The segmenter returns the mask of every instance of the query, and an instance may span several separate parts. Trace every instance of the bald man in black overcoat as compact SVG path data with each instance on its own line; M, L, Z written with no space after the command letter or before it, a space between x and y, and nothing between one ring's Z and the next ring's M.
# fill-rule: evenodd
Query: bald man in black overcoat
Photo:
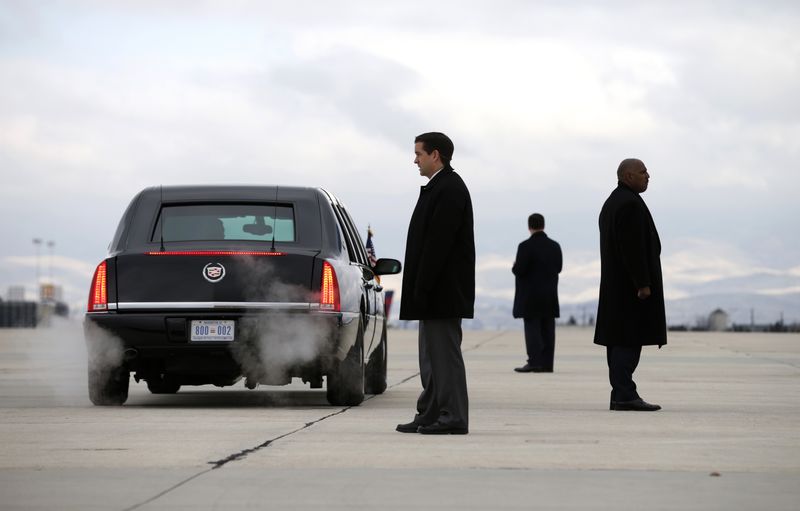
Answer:
M661 406L648 403L639 396L633 374L638 365L643 346L652 345L662 346L667 343L664 292L660 259L661 243L651 214L640 194L647 190L650 176L644 163L636 158L621 161L617 171L618 185L603 205L599 218L601 265L600 292L594 342L606 347L611 389L610 410L657 411Z

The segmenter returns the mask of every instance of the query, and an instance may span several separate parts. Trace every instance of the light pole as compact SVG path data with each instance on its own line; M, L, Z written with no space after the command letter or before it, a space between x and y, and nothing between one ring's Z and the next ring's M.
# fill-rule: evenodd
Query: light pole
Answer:
M55 242L51 240L47 242L47 246L49 250L49 283L54 286L53 275L53 259Z
M39 292L40 270L40 247L42 243L42 238L34 238L32 241L34 245L35 249L36 265L36 279L34 292L38 297Z

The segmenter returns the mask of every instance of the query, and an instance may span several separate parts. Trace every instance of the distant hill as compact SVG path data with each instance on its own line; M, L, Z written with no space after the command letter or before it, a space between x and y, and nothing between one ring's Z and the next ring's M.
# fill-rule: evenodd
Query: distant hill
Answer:
M669 326L681 325L691 327L697 325L699 320L706 320L712 311L719 308L728 313L732 323L741 324L750 324L752 308L756 324L774 323L780 320L782 315L785 323L800 322L800 293L777 295L765 295L753 293L720 293L694 296L676 300L668 300L666 304L667 317ZM465 328L486 329L522 329L522 321L511 318L512 300L500 298L477 297L476 302L476 319L463 322ZM597 309L597 302L593 301L574 304L562 304L560 323L566 323L572 316L578 324L584 324L593 319Z
M694 327L706 321L713 310L721 309L727 313L731 324L750 325L752 311L754 323L760 325L773 324L783 319L785 324L800 323L800 267L784 270L756 269L751 273L730 277L715 278L705 270L694 273L685 269L668 277L667 284L671 292L681 294L684 298L667 300L666 307L668 326ZM489 265L478 273L478 291L475 308L475 319L464 322L464 328L501 329L522 329L522 321L511 318L514 290L513 276L504 260L501 264ZM580 272L564 275L559 284L561 303L561 314L560 323L567 323L572 316L577 324L587 324L594 319L597 309L597 298L583 301L584 298L597 296L599 273L595 274L589 264L584 275ZM392 310L392 318L397 318L398 307ZM595 269L599 272L599 261Z

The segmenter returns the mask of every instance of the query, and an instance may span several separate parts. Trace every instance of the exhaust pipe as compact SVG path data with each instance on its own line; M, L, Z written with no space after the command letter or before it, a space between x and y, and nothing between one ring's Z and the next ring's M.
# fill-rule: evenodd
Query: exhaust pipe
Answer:
M138 356L138 350L137 350L133 348L129 348L124 351L124 360L127 361L133 360L137 358Z

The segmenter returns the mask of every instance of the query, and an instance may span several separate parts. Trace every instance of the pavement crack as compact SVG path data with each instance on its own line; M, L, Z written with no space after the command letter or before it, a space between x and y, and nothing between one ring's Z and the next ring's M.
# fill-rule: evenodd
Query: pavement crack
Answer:
M212 466L212 470L218 469L231 462L238 461L257 451L268 447L275 442L293 435L311 427L323 421L346 412L353 407L347 407L307 423L300 427L271 439L265 441L257 446L242 450L219 460L207 462Z
M468 352L476 350L481 347L492 341L504 336L510 332L506 331L503 331L480 342L466 349L462 350L462 353Z
M208 473L221 468L230 463L242 460L251 454L269 447L275 442L296 434L328 419L347 412L353 406L349 406L306 423L302 426L288 432L267 440L255 446L237 452L218 460L208 462L211 467L201 471L185 479L149 498L141 502L122 510L123 511L133 511L152 503L193 480ZM476 350L486 344L506 334L508 332L501 332L463 350L464 353ZM420 372L417 372L388 387L390 389L401 385L419 376ZM365 402L377 396L372 395L365 398Z
M212 471L219 469L229 463L241 460L253 453L268 447L275 442L293 435L309 428L323 421L346 412L353 406L349 406L309 422L300 427L271 439L267 440L256 446L239 451L219 460L207 462L212 466L210 468L203 470L191 476L147 499L130 507L123 509L123 511L133 511L142 507L155 501L195 479Z
M796 369L800 369L800 365L793 362L771 357L771 356L744 350L733 347L725 346L718 346L707 341L699 340L694 341L708 348L717 348L722 351L726 351L738 355L743 355L757 361L766 362L787 366Z
M417 372L413 374L394 384L390 385L386 390L391 389L401 385L419 376L421 372Z
M121 511L133 511L153 502L193 480L209 472L214 469L210 468L193 475L168 488L146 500L124 509Z
M481 347L490 342L507 334L509 332L501 332L484 340L474 345L462 350L462 353L465 353L476 350ZM387 390L397 387L419 376L420 372L419 371L405 378L398 382L387 387ZM371 396L369 399L376 396Z

